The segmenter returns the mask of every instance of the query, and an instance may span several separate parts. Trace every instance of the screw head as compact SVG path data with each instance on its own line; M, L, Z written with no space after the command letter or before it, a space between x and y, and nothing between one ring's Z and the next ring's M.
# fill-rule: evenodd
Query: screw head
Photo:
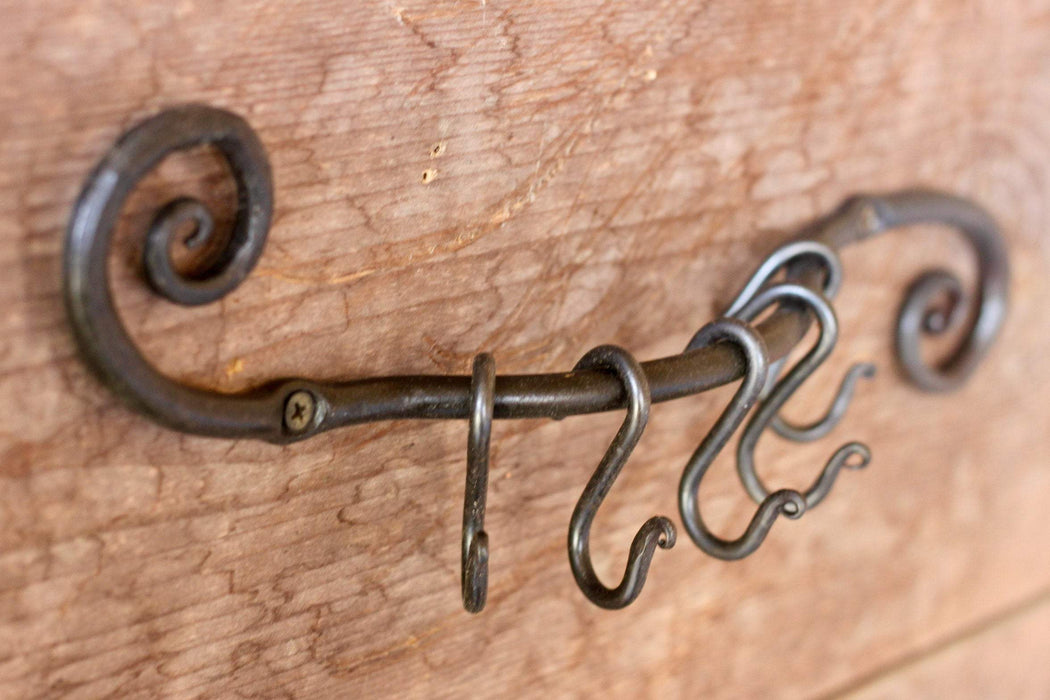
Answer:
M290 431L296 433L303 432L312 425L316 410L316 400L310 392L300 390L291 394L286 400L283 415L285 427Z

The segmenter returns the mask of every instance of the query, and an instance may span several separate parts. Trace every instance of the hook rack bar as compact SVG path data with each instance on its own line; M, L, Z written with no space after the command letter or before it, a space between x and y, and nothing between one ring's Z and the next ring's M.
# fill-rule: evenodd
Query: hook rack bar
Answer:
M168 109L125 133L90 176L74 208L64 251L65 301L79 349L96 374L132 407L168 427L188 433L233 438L255 437L279 443L293 442L336 427L395 418L464 419L469 415L470 377L421 375L373 378L328 384L293 378L241 394L226 394L182 385L158 373L134 346L116 312L110 290L106 261L113 232L124 202L139 181L171 152L211 143L226 157L238 186L239 211L227 248L213 266L193 278L181 277L169 263L168 243L178 224L196 218L201 238L212 234L211 218L201 203L183 198L159 212L147 240L144 262L150 282L159 293L180 304L203 304L228 294L251 272L263 249L273 210L272 176L264 148L247 123L237 115L211 107L194 105ZM905 371L920 388L931 390L953 389L972 372L998 333L1006 310L1008 267L1006 253L994 222L983 210L966 200L931 191L906 191L888 195L856 197L800 236L838 249L890 229L921 223L943 223L961 229L977 252L979 310L963 344L943 367L927 367L917 351L933 297L950 283L929 283L913 292L898 325L898 349ZM506 375L496 378L494 418L558 418L625 407L626 395L614 376L590 370L536 375ZM728 346L718 345L642 363L656 403L695 394L736 380L745 374L741 356ZM783 357L801 339L810 321L801 307L785 305L758 327L773 358ZM310 392L315 400L315 413L303 430L290 429L284 420L284 402L297 391ZM790 265L789 278L814 290L823 276L813 261L801 258Z
M216 301L235 289L250 273L262 253L271 223L274 199L271 169L264 147L250 126L236 114L203 105L188 105L164 111L125 132L89 176L73 209L64 252L64 299L80 353L97 376L132 408L168 427L188 433L289 443L341 426L390 419L466 419L477 413L477 382L470 376L387 376L344 382L319 382L298 378L275 381L243 393L229 394L183 385L158 372L134 345L116 311L111 292L107 261L114 231L125 202L140 181L170 153L211 144L225 157L237 186L238 208L230 236L208 267L189 276L178 272L171 260L171 244L185 223L196 225L188 246L197 247L215 235L214 219L203 202L183 196L157 212L146 238L142 267L155 292L178 304L195 305ZM949 391L961 385L980 363L998 334L1006 314L1009 271L1006 249L994 221L983 209L964 199L930 190L906 190L888 194L857 196L800 232L797 240L772 253L724 316L747 312L749 300L769 297L776 310L761 323L739 332L758 349L749 356L732 342L697 342L679 355L638 363L620 348L603 348L620 373L586 363L567 373L496 376L485 388L485 426L494 418L557 418L629 407L678 399L735 381L760 365L763 381L775 382L782 360L805 334L815 308L821 320L820 354L759 395L753 386L720 429L724 434L693 461L693 477L682 481L694 492L707 466L754 401L765 401L758 411L764 418L747 430L751 445L767 424L798 442L830 432L844 412L857 377L873 369L863 365L846 380L825 418L798 429L775 414L830 351L837 327L829 301L843 277L837 250L889 230L920 224L943 224L962 231L977 259L976 295L968 298L957 276L940 269L925 273L911 286L897 316L896 347L902 371L923 391ZM635 444L619 434L594 478L604 474L597 495L581 499L582 518L570 535L570 554L581 589L598 605L622 608L640 592L659 529L661 547L673 545L673 527L664 517L632 549L632 565L621 591L603 588L586 565L588 521ZM746 538L731 543L716 539L697 525L689 530L697 545L712 555L738 559L756 548L778 514L801 516L803 495L788 489L770 496L746 467L741 473L754 499L765 503ZM938 365L929 365L921 355L922 336L958 329L966 318L970 321L954 351ZM485 605L485 551L464 574L464 602L473 612ZM840 465L838 452L810 493L810 509L826 495ZM484 493L473 495L480 511L465 518L464 544L480 526ZM683 519L699 519L694 493L682 499ZM782 268L786 279L775 298L769 281ZM487 470L487 455L476 454L476 471ZM849 444L867 462L867 446ZM644 426L644 419L632 435L635 441ZM731 328L725 317L717 328Z

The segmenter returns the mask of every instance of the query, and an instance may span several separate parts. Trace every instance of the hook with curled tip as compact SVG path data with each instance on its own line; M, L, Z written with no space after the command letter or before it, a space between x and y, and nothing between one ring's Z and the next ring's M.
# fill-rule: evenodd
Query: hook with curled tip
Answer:
M856 386L861 379L873 379L876 375L877 370L874 364L867 362L853 364L846 373L825 415L812 423L801 425L791 423L779 415L774 416L771 421L771 426L776 433L782 437L797 442L811 442L826 436L836 427L846 413L855 393ZM766 396L776 384L769 383Z
M768 357L764 341L749 325L736 319L725 318L708 324L699 330L687 346L686 352L718 342L731 342L743 353L745 369L744 379L728 405L690 459L682 475L679 490L679 509L686 531L697 546L709 555L726 560L737 560L750 555L761 545L778 516L782 514L792 519L800 518L806 508L805 498L796 491L787 489L775 492L763 499L743 535L733 540L725 540L713 534L703 521L698 502L698 490L704 475L758 399L764 386L768 369Z
M789 301L805 304L815 315L821 330L817 342L788 374L778 382L768 397L763 401L747 425L738 446L737 459L738 473L749 495L758 503L769 497L769 492L758 477L754 465L754 452L758 439L786 402L832 352L838 336L837 319L831 306L823 296L806 287L793 284L779 284L762 290L739 311L738 316L745 320L751 320L774 303ZM819 477L804 494L807 508L813 508L826 497L842 467L857 469L867 466L870 460L870 451L863 443L851 442L840 448L826 464ZM861 456L860 463L849 462L853 455ZM845 413L844 404L840 413Z
M591 602L605 609L620 609L632 603L641 592L656 548L670 549L675 545L676 531L670 520L662 516L652 517L643 524L633 539L624 576L616 588L608 588L601 582L593 568L589 548L590 530L596 513L637 444L647 424L651 400L647 378L638 362L624 349L611 345L603 345L590 350L577 364L574 370L605 370L615 372L627 393L627 416L581 495L572 514L568 535L568 551L571 568L578 586Z
M766 258L737 295L725 313L726 317L740 317L740 312L770 281L776 273L799 258L810 256L818 258L825 272L823 295L826 300L832 300L837 294L843 281L843 272L840 258L830 246L816 240L800 239L783 245ZM858 363L851 368L844 378L828 410L822 418L807 425L795 425L777 415L772 418L771 425L774 431L782 437L798 442L809 442L825 436L835 428L845 414L860 378L872 379L875 375L876 369L872 363ZM772 391L787 359L782 358L770 364L765 385L760 397L765 399Z
M468 612L478 613L485 607L487 594L489 549L487 533L483 530L489 465L489 452L495 390L495 360L488 352L475 356L472 373L466 483L463 516L461 571L462 596L464 607Z

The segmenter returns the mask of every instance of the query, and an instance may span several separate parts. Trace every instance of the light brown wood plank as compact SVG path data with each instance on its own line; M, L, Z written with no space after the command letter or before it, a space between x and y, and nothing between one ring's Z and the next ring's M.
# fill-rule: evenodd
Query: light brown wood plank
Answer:
M873 700L880 698L923 697L982 698L998 697L1044 699L1050 691L1050 598L1044 597L1000 620L993 620L972 633L907 663L849 692L843 696L858 700Z

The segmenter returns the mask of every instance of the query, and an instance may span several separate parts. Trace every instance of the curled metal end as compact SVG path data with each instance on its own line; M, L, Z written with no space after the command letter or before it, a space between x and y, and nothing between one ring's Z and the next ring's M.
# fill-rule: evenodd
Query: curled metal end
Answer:
M778 516L782 514L794 519L800 517L806 509L805 499L800 493L790 490L778 491L763 500L744 533L734 540L723 539L712 533L703 520L698 501L699 486L708 469L734 433L762 392L768 369L768 358L764 341L752 327L737 319L721 319L702 327L687 346L687 351L720 342L733 343L743 355L745 370L744 379L728 405L687 463L679 486L679 508L685 529L695 544L709 555L726 560L742 559L752 553L760 546Z
M916 384L929 391L948 391L958 387L976 365L976 360L968 359L965 354L967 343L956 351L956 356L940 367L930 367L922 357L920 345L923 335L936 336L957 330L969 312L970 303L957 277L949 271L938 269L925 272L911 284L899 311L895 340L898 358L905 371Z
M776 519L781 515L793 520L800 519L807 509L805 498L800 492L790 489L781 489L769 495L760 503L756 512L742 536L735 540L732 547L722 554L713 554L717 557L728 560L736 560L752 554L763 542Z
M651 400L647 378L638 362L624 349L610 345L602 345L588 352L577 364L574 370L602 370L614 372L620 380L627 395L627 414L624 421L580 497L572 515L568 535L568 551L571 569L579 588L590 601L605 609L620 609L632 603L641 592L656 548L671 549L676 542L676 529L667 517L657 516L646 521L632 540L626 568L621 582L614 588L608 588L601 582L593 568L589 548L590 529L598 509L639 441L647 423Z
M897 356L903 371L916 386L930 392L951 391L961 386L977 367L997 337L1005 318L1008 303L1009 263L1004 241L994 221L987 212L970 201L936 191L908 190L881 196L869 195L852 198L821 226L817 238L835 248L895 228L926 224L937 224L953 227L962 233L975 253L977 268L976 294L963 294L963 285L955 274L944 270L934 270L923 274L909 288L899 312L896 333ZM924 336L947 332L959 326L964 318L969 318L969 324L955 348L939 363L931 365L923 358L920 345Z
M481 353L475 357L472 372L466 483L463 516L461 571L462 596L465 609L475 614L484 608L487 595L489 548L487 532L483 531L489 466L489 453L495 390L495 362L491 354Z
M172 247L187 224L192 226L189 236L180 241L189 249L197 249L212 241L215 230L214 219L204 203L194 198L182 197L170 202L157 212L148 232L143 252L143 265L147 279L154 291L174 302L186 305L197 305L207 303L228 293L230 289L214 289L215 280L222 279L222 275L207 271L191 277L176 270L171 257Z
M461 578L464 609L471 613L478 613L482 611L485 605L487 596L489 550L487 532L478 531L464 547Z
M859 470L867 467L871 460L871 452L867 445L859 442L850 442L839 448L832 456L819 476L807 491L806 496L807 506L811 508L820 503L830 492L841 469ZM854 456L861 458L859 460L851 461Z
M950 271L938 269L925 272L913 282L906 296L907 300L916 300L906 305L908 314L914 313L917 308L924 308L925 314L922 319L921 330L932 335L951 331L959 327L965 318L969 302L959 280ZM937 308L938 296L942 299L943 306Z
M833 309L822 295L806 287L794 284L779 284L762 290L740 310L739 317L746 319L752 319L773 304L783 302L802 303L816 315L820 330L817 342L788 374L778 382L768 397L762 402L745 429L737 451L737 469L742 482L752 499L760 503L769 496L769 492L757 475L754 462L754 451L759 438L786 402L794 393L830 355L837 341L838 325ZM826 464L820 476L804 494L807 508L813 508L828 494L840 469L853 454L861 454L865 465L870 459L870 452L866 446L854 442L841 447ZM848 406L849 394L841 406L837 405L845 392L841 390L827 417L808 427L818 433L824 429L825 420L836 424Z
M65 302L80 352L101 380L139 411L175 429L202 434L251 436L283 441L288 435L281 422L286 393L282 390L257 392L250 397L236 397L189 387L163 376L142 356L129 337L117 313L110 291L107 258L111 241L125 203L138 184L171 153L210 144L223 156L236 183L238 208L229 236L204 269L187 276L177 272L170 258L171 246L180 230L192 223L195 229L186 244L197 247L214 237L214 219L202 202L189 198L176 199L162 208L153 221L144 249L144 266L151 285L165 297L180 304L195 305L217 300L238 286L252 270L264 248L272 216L273 190L269 161L260 140L244 120L229 112L197 104L169 109L135 126L121 137L88 178L75 205L67 231L63 262Z
M846 413L854 395L856 386L860 379L873 379L878 371L873 363L856 363L848 370L826 414L821 418L809 424L799 425L791 423L779 415L772 417L771 426L779 436L798 442L811 442L826 436L836 427Z

